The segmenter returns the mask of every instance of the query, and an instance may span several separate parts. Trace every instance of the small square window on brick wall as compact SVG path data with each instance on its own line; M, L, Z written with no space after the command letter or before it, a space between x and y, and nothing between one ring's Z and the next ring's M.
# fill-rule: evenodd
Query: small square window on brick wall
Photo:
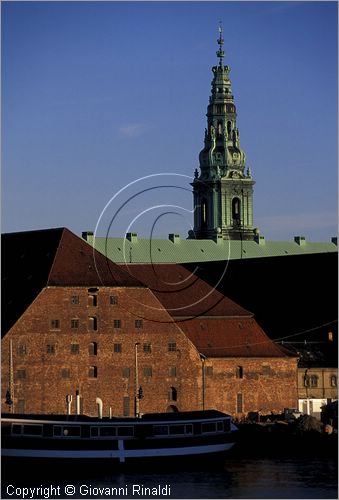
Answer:
M147 343L143 344L143 352L147 353L151 353L152 351L152 347L151 343Z
M75 318L74 318L72 319L71 320L71 329L78 329L79 327L79 319Z
M152 367L146 367L143 369L143 373L145 377L152 377Z
M68 368L62 368L61 371L61 377L64 378L70 378L70 369Z
M89 367L88 376L91 378L97 378L98 376L98 370L96 366L91 366Z
M110 296L110 304L113 305L117 305L118 303L118 297L114 295L115 296Z
M143 320L141 319L136 319L135 322L135 328L138 329L142 329L143 327Z
M17 379L25 379L26 377L26 370L24 369L18 369L16 373L17 377Z
M27 353L27 348L25 344L19 344L17 347L17 354L21 356L26 355Z
M119 343L115 343L113 347L113 352L116 353L121 353L122 351L122 345Z
M121 328L121 320L119 319L114 319L113 322L113 328L117 329Z
M80 300L79 302L79 296L75 295L71 297L71 304L75 305L79 304Z
M46 348L46 352L49 354L55 354L55 345L53 344L47 344Z
M174 352L178 349L176 349L176 344L175 342L171 342L169 343L168 344L168 351L170 352Z
M72 354L79 354L80 350L80 348L79 344L71 344L71 349L70 349Z
M178 376L177 375L177 372L176 367L170 367L169 370L169 376L174 377Z
M60 320L58 319L51 319L50 324L50 329L54 330L59 329L60 329Z

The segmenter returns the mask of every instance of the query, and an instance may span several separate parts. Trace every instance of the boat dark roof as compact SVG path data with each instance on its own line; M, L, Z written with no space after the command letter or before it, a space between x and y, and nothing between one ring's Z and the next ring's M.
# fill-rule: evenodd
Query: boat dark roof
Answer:
M152 422L177 421L182 421L199 420L230 417L229 415L214 409L209 410L176 412L150 413L143 414L140 418L136 417L105 417L101 418L85 415L72 415L50 414L20 414L4 413L0 416L4 419L21 419L35 421L64 421L78 423L84 422L103 423L109 423L113 424L121 422L126 423L143 422L148 421Z

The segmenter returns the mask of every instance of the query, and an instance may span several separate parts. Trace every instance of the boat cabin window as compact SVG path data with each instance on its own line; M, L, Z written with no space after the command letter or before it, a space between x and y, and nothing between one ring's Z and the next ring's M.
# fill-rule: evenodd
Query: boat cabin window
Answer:
M101 427L99 431L100 436L104 437L108 437L116 436L116 428L110 427Z
M22 430L22 426L17 424L12 424L12 434L19 435L20 435Z
M134 434L134 428L132 427L118 427L117 430L117 434L119 437L124 436L133 436Z
M36 424L28 425L12 424L12 435L17 435L38 436L42 436L42 425Z
M166 425L157 425L153 426L153 431L154 435L168 435L169 431L168 426Z
M174 425L157 425L153 426L153 431L154 435L184 435L184 434L188 435L193 434L193 425L191 424L176 424Z
M64 438L71 437L80 437L81 435L81 430L80 426L68 426L54 425L53 428L53 436L56 437L66 437Z
M210 422L208 423L202 423L202 433L205 433L216 432L216 423L214 422Z
M24 425L23 428L23 434L28 435L41 436L42 434L42 425Z
M193 428L192 424L189 424L185 425L170 425L169 429L169 433L172 435L177 434L192 434L193 432Z
M228 420L224 420L224 430L225 432L229 432L231 429L231 421L230 419Z

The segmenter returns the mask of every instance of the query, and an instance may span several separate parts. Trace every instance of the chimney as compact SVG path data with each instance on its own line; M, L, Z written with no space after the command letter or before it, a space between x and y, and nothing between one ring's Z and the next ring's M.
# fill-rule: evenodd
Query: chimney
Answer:
M86 232L82 232L82 239L83 239L89 243L91 245L93 245L94 237L94 233L91 231L84 231Z
M303 236L295 236L294 239L295 243L296 243L300 246L302 246L306 244L306 238Z
M180 242L180 235L178 234L170 233L169 236L168 235L170 241L172 241L172 243L176 243Z
M254 239L255 242L260 245L265 245L265 238L264 236L259 234L255 234Z
M138 238L137 233L133 233L129 232L130 233L126 233L126 239L128 240L132 243L136 243L138 240Z

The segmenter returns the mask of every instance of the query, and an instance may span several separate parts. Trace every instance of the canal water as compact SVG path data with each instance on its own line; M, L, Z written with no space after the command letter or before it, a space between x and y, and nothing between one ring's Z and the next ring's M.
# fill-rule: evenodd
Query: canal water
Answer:
M294 458L248 458L230 457L216 469L209 467L207 463L194 470L185 470L185 466L180 470L164 471L147 470L129 472L107 471L103 472L93 469L85 474L78 470L68 470L67 475L56 470L49 477L33 469L23 480L20 469L10 476L2 475L2 498L47 498L68 499L89 498L97 499L106 498L169 498L173 499L190 498L227 498L238 499L242 498L299 499L314 499L338 498L337 457L303 457Z

